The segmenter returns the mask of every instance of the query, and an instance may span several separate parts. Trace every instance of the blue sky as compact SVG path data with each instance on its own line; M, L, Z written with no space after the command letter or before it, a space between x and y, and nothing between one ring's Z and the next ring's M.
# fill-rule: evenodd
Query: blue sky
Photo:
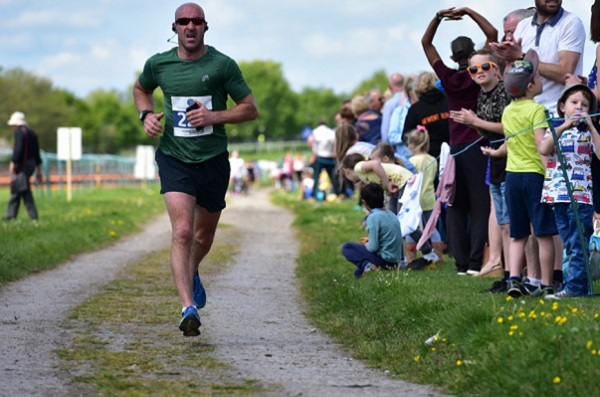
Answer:
M426 27L438 9L453 7L471 7L483 15L501 32L503 17L513 9L535 5L533 0L426 1L408 0L314 0L292 1L270 0L207 0L198 3L204 8L210 28L205 41L238 61L271 60L281 63L285 77L296 92L307 86L329 88L338 93L349 92L362 80L371 76L374 71L413 73L430 69L419 43ZM38 75L50 78L56 87L65 88L82 98L95 89L126 91L149 56L173 47L166 40L172 36L171 27L175 9L181 2L161 0L0 0L0 37L0 66L4 68L19 67ZM459 35L471 36L478 47L482 47L485 38L473 21L468 18L459 22L443 22L434 41L442 57L450 63L450 40ZM589 39L590 1L563 0L563 8L580 15L586 29L587 37L584 59L584 73L588 72L594 61L594 46Z

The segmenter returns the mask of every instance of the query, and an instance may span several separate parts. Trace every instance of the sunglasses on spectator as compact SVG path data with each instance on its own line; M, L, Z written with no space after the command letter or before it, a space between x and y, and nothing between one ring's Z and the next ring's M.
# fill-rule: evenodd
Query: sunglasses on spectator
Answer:
M196 27L205 23L205 19L200 17L195 17L193 18L179 18L175 21L177 25L183 26L187 26L191 21Z
M486 62L479 64L470 66L467 70L472 75L474 75L478 73L480 69L487 72L488 71L493 67L498 67L498 65L493 62Z

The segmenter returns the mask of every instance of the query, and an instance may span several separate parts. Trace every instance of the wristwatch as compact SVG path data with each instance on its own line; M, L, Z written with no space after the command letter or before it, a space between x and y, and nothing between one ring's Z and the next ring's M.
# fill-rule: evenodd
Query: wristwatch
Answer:
M149 113L153 113L153 110L144 110L140 112L139 118L142 123L143 123L145 118Z

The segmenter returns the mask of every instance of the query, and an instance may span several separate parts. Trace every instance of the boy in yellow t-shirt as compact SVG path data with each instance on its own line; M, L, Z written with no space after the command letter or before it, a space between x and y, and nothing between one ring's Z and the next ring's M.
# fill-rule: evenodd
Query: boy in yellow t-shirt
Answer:
M508 294L513 297L525 295L543 295L552 294L554 257L553 235L557 234L554 213L549 205L541 202L541 198L545 174L545 169L540 157L539 148L548 127L544 106L532 100L543 91L541 78L538 72L539 59L535 50L529 50L522 60L515 61L506 72L504 82L507 93L514 98L503 112L502 123L507 140L506 199L510 222L510 250L509 254L510 276L508 280ZM521 265L524 255L524 248L530 234L530 224L538 241L542 283L540 287L533 291L525 287L521 278Z

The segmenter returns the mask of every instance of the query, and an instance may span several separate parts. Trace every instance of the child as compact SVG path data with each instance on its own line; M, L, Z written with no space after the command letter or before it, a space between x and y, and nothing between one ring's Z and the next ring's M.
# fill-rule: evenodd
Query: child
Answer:
M502 122L507 140L508 157L507 157L505 197L509 212L511 241L509 256L510 276L507 283L508 294L514 298L523 295L545 295L553 293L554 242L552 236L557 234L552 208L539 200L532 200L531 197L541 197L545 173L545 169L540 157L539 148L548 126L544 106L534 102L533 98L543 91L541 78L538 72L538 56L534 50L529 50L522 60L515 61L506 72L504 82L507 93L515 98L503 111ZM521 279L521 266L524 255L524 248L530 234L530 223L537 238L542 279L540 287L532 291L526 288Z
M366 220L368 236L362 243L348 242L342 246L342 255L356 266L354 277L359 278L366 272L380 268L394 268L398 265L402 240L400 226L395 214L384 208L384 192L382 187L375 183L367 183L360 191L361 200L364 207L369 213Z
M402 160L396 157L393 147L389 144L383 142L379 142L375 147L369 155L369 159L374 160L378 160L382 163L393 164L399 165L406 168ZM398 213L398 200L400 191L391 195L390 196L388 202L387 209L396 214Z
M313 169L309 167L305 167L302 172L301 181L299 182L300 188L298 199L300 200L304 199L309 200L312 196L314 186L315 182Z
M585 242L589 241L592 234L593 208L589 193L592 189L591 168L592 144L597 157L600 152L600 136L592 123L588 114L597 112L597 100L590 88L581 84L576 84L566 88L557 102L557 111L560 117L565 118L564 123L554 129L562 150L562 156L556 153L554 139L549 129L540 145L540 154L549 155L543 189L542 202L549 202L553 204L556 225L567 254L570 258L567 278L563 290L550 295L546 295L545 299L560 299L588 295L588 283L584 258L584 248L581 243L578 226L576 222L562 170L561 164L564 160L574 199L577 203L577 210L584 232ZM579 120L586 120L579 126Z
M428 154L430 141L428 132L424 126L420 125L408 135L408 147L413 154L411 158L411 162L422 175L421 189L420 194L420 205L423 212L421 218L423 224L426 225L433 211L436 200L434 186L434 181L437 175L437 160L432 156ZM424 259L434 262L441 263L443 259L444 244L439 233L436 228L430 240L420 248ZM421 237L422 233L420 229L405 237L407 241L406 247L407 253L416 251L416 244Z
M467 70L473 81L482 88L478 95L476 112L465 109L450 112L450 116L454 121L471 126L477 130L479 134L491 141L490 147L481 147L482 154L489 156L486 182L490 185L491 203L491 209L488 224L488 240L490 251L489 259L483 266L477 276L488 276L502 273L502 253L504 253L504 277L500 284L504 287L504 293L509 274L508 257L510 239L509 234L510 222L506 206L505 195L506 155L504 149L504 135L501 119L504 108L511 102L500 77L499 61L491 51L483 49L473 52L469 57L469 66Z
M366 160L364 156L357 153L353 153L345 156L342 162L342 171L347 179L353 183L358 188L362 187L361 185L373 182L378 184L385 189L391 194L398 192L413 175L410 171L397 164L383 163L379 160Z

